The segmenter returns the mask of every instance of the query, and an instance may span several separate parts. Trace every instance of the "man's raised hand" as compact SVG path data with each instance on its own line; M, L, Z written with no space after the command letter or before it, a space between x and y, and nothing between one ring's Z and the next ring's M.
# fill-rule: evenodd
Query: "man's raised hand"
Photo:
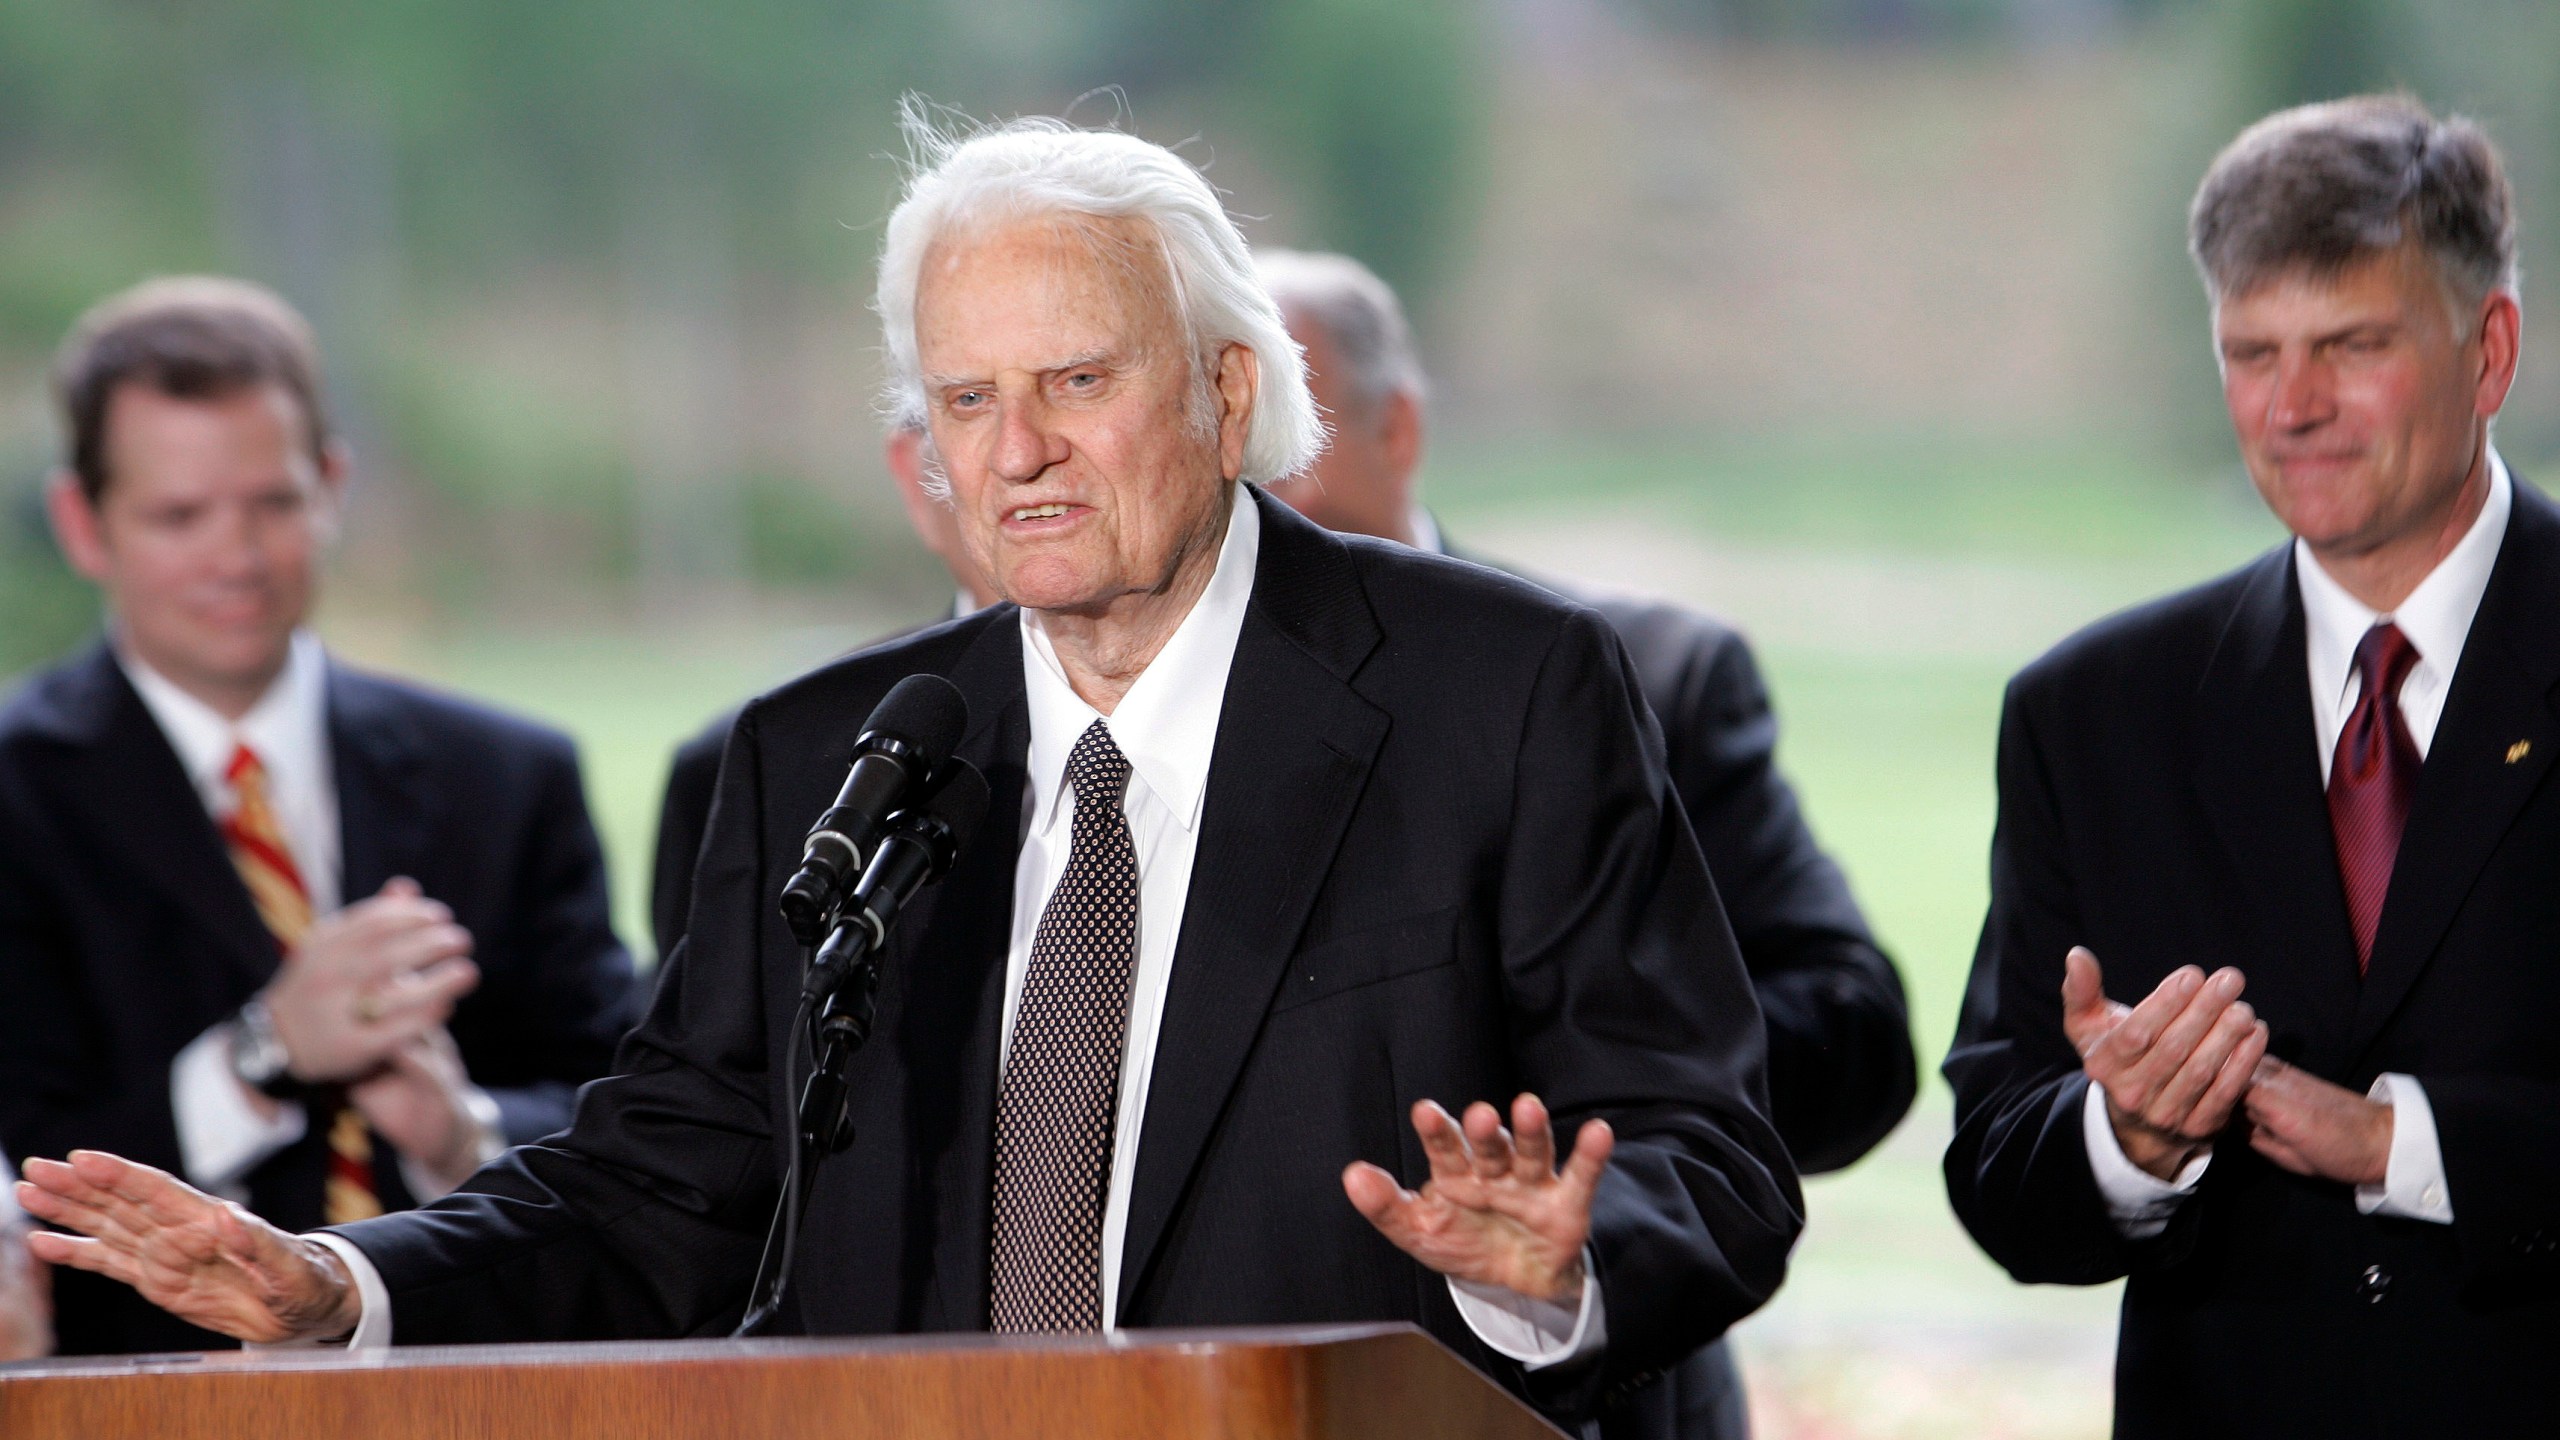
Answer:
M73 1151L68 1162L28 1159L16 1194L27 1213L79 1233L75 1236L41 1232L28 1237L30 1251L48 1263L88 1270L121 1281L182 1320L241 1340L262 1343L334 1337L352 1331L359 1318L357 1291L342 1262L324 1246L282 1231L235 1205L208 1197L159 1170L96 1151Z
M2229 1121L2266 1049L2268 1029L2239 998L2246 980L2238 969L2225 967L2208 976L2195 965L2176 969L2141 1003L2130 1008L2106 998L2098 958L2083 946L2069 951L2062 990L2064 1028L2092 1082L2102 1088L2112 1129L2128 1160L2158 1178L2171 1179L2209 1145Z
M1431 1176L1419 1192L1406 1191L1388 1171L1357 1161L1345 1170L1342 1181L1352 1204L1394 1244L1434 1271L1464 1281L1499 1286L1540 1299L1573 1304L1585 1280L1583 1259L1596 1187L1615 1144L1606 1121L1587 1121L1560 1170L1550 1118L1539 1098L1525 1093L1514 1099L1508 1130L1493 1105L1479 1101L1468 1108L1463 1125L1432 1101L1417 1102L1411 1115L1431 1165Z

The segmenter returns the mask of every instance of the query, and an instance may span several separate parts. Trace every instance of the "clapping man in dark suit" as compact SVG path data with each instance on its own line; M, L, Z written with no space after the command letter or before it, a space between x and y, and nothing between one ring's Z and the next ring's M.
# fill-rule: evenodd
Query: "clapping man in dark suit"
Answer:
M501 1149L565 1125L572 1086L601 1072L630 1017L630 962L608 926L603 867L570 742L550 731L341 665L303 628L348 465L327 424L315 348L300 318L271 293L231 280L154 281L99 305L66 340L55 373L68 455L47 496L66 555L106 596L109 638L29 682L0 715L0 1093L0 1143L34 1169L79 1148L111 1149L166 1169L289 1227L360 1218L445 1193ZM93 1275L61 1273L54 1324L66 1353L192 1348L220 1342Z
M1869 930L1840 870L1817 846L1774 759L1777 724L1749 647L1735 630L1695 610L1528 576L1600 612L1626 646L1642 692L1661 725L1673 781L1710 867L1764 1014L1773 1117L1800 1169L1809 1174L1844 1168L1876 1145L1906 1114L1916 1090L1916 1063L1901 980ZM1428 383L1399 301L1384 281L1351 257L1266 248L1257 252L1259 272L1307 355L1310 388L1329 418L1333 439L1317 464L1272 492L1329 528L1447 552L1434 519L1418 502ZM1732 1437L1749 1432L1745 1397L1728 1350L1720 1340L1654 1386L1624 1399L1604 1430L1659 1411L1678 1416L1680 1435Z
M952 872L906 911L887 955L876 1032L851 1071L855 1145L820 1172L798 1254L796 1323L817 1334L1411 1320L1570 1424L1690 1353L1774 1290L1801 1213L1793 1170L1765 1112L1759 1011L1616 637L1590 612L1495 572L1316 528L1259 490L1312 459L1321 434L1294 346L1214 192L1179 156L1129 136L1028 120L961 139L918 133L926 164L886 227L879 296L898 409L928 425L969 554L1009 602L823 668L748 705L726 750L686 934L618 1076L588 1087L571 1131L507 1156L437 1206L304 1238L240 1222L168 1178L104 1155L29 1170L28 1208L94 1238L38 1237L46 1258L115 1275L246 1336L415 1340L718 1333L737 1321L786 1160L793 1005L804 962L773 901L843 774L859 719L904 675L948 676L971 716L957 753L988 775L994 806Z
M2092 626L2028 668L2010 686L2001 735L1992 901L1948 1075L1958 1102L1945 1176L1957 1211L1983 1248L2021 1280L2087 1284L2128 1276L2117 1367L2116 1434L2127 1437L2559 1434L2560 1187L2560 794L2548 780L2560 735L2560 509L2505 468L2491 435L2520 359L2512 200L2498 155L2480 129L2380 96L2287 110L2248 129L2212 165L2193 204L2191 242L2209 294L2226 403L2250 477L2293 540L2229 576Z

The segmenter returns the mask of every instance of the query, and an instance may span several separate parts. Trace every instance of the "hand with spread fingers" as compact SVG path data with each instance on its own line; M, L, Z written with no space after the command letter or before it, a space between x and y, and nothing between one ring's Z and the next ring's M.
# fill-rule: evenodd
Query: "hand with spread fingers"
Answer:
M2195 965L2177 968L2137 1005L2128 1007L2105 996L2098 958L2083 946L2069 951L2062 990L2065 1030L2091 1081L2103 1090L2111 1127L2127 1159L2158 1179L2172 1179L2209 1146L2229 1121L2267 1048L2268 1028L2240 998L2246 983L2241 971L2227 967L2207 975Z
M1480 1101L1467 1108L1463 1125L1433 1101L1417 1102L1411 1115L1430 1162L1431 1176L1418 1193L1406 1190L1385 1170L1362 1161L1347 1167L1342 1180L1351 1202L1390 1241L1432 1270L1462 1281L1499 1286L1535 1298L1571 1304L1581 1294L1594 1194L1615 1143L1608 1123L1595 1119L1582 1126L1570 1155L1558 1169L1554 1131L1542 1101L1525 1092L1513 1101L1509 1129L1494 1106Z
M320 1339L350 1333L359 1318L357 1291L342 1262L324 1246L273 1227L238 1205L209 1197L160 1170L97 1151L73 1151L67 1162L29 1159L16 1194L27 1213L77 1234L35 1233L27 1244L46 1263L92 1271L131 1285L148 1300L189 1323L250 1342Z
M2382 1183L2386 1177L2394 1128L2394 1109L2273 1057L2258 1060L2245 1101L2252 1147L2281 1167L2296 1174L2356 1185Z
M381 1068L404 1045L447 1022L457 1001L477 985L479 974L471 960L472 938L443 903L425 897L416 881L395 877L376 895L318 919L288 956L262 995L296 1078L313 1084L358 1080Z

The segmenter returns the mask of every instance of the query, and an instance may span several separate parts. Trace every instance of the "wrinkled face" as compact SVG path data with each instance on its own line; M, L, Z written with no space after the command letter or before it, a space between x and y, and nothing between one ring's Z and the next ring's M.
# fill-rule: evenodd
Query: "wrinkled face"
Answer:
M2331 279L2296 271L2220 301L2214 316L2226 401L2244 461L2265 502L2286 527L2321 552L2364 553L2438 521L2473 470L2486 421L2505 398L2500 367L2483 361L2481 316L2460 331L2432 264L2410 246L2362 263ZM2493 295L2488 309L2509 303Z
M1186 335L1153 241L1131 224L1078 218L1019 222L938 242L925 257L916 304L917 345L933 442L948 479L961 543L976 567L1005 597L1032 609L1100 614L1125 597L1165 591L1187 561L1213 563L1240 459L1243 416L1215 390L1197 401ZM1233 346L1221 368L1239 363Z
M110 396L104 449L109 483L94 506L67 485L58 489L56 523L75 566L104 589L128 642L145 662L193 692L258 691L282 668L292 633L310 609L318 548L334 517L338 479L312 458L298 404L279 386L258 387L216 399L175 399L143 385L127 384Z

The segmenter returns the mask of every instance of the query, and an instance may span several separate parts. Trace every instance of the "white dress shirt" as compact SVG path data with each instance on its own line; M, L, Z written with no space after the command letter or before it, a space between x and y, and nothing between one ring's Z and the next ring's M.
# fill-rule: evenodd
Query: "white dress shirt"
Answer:
M264 694L236 723L188 693L119 644L118 662L182 764L209 815L218 821L232 814L239 803L226 772L237 747L247 744L265 768L269 801L317 918L342 907L342 834L327 711L327 662L324 648L308 630L295 632L285 666ZM171 1064L171 1096L184 1174L199 1190L245 1203L245 1177L273 1155L302 1139L310 1121L300 1102L253 1102L231 1069L227 1025L217 1024L188 1044ZM448 1188L401 1155L402 1179L420 1200L435 1198ZM495 1137L498 1113L496 1102L472 1086L465 1097L484 1134Z
M2294 567L2305 615L2308 680L2323 783L2327 781L2339 735L2362 690L2354 652L2371 626L2389 620L2405 634L2420 657L2403 680L2396 704L2420 758L2428 753L2459 661L2500 550L2513 502L2511 476L2493 448L2488 457L2490 490L2481 512L2459 542L2392 613L2376 612L2359 601L2324 570L2305 541L2294 541ZM2356 1186L2358 1210L2450 1225L2454 1215L2430 1102L2417 1079L2394 1071L2377 1077L2368 1097L2394 1110L2393 1134L2383 1182ZM2121 1231L2136 1239L2158 1234L2209 1166L2210 1154L2199 1156L2170 1183L2144 1172L2125 1157L2106 1115L2103 1091L2092 1084L2084 1108L2084 1136L2097 1182Z
M283 670L253 707L235 722L193 697L120 644L116 653L124 672L181 762L208 814L218 821L232 814L238 803L226 773L237 746L247 744L265 767L269 801L317 916L339 908L341 835L327 722L325 654L315 636L296 632ZM184 1174L194 1186L227 1199L246 1201L245 1176L268 1158L303 1138L309 1119L301 1103L255 1104L231 1071L227 1027L217 1024L184 1048L171 1066L171 1096Z

